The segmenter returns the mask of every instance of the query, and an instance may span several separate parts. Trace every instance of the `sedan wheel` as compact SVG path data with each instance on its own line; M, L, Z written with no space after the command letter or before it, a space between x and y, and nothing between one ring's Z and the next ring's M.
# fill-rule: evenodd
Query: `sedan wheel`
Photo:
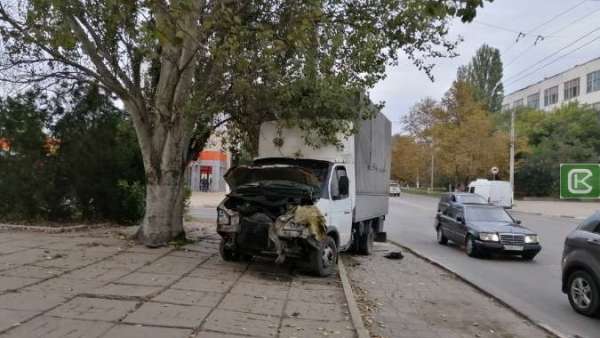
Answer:
M473 257L477 257L480 255L479 254L475 245L474 239L470 236L467 236L465 243L465 251L468 256Z
M438 225L437 230L437 240L439 244L443 245L447 244L448 240L444 234L441 225Z
M568 291L569 300L574 310L588 316L592 316L598 313L600 309L599 291L596 283L590 274L584 271L578 271L573 273L569 279L569 293Z

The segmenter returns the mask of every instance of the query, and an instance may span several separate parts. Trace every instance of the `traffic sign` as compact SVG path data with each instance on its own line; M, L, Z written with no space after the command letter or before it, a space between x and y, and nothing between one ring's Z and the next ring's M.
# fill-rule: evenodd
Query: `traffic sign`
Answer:
M600 164L571 164L560 164L560 198L563 199L593 199L600 198Z

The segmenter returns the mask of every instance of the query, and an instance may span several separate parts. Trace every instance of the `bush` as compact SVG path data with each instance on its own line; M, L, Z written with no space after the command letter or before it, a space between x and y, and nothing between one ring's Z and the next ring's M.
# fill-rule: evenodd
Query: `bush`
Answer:
M558 196L560 187L560 163L598 163L600 151L600 123L597 112L587 106L573 103L547 113L523 112L519 126L518 135L526 136L531 151L523 155L515 173L515 192L522 196Z
M118 182L119 193L116 199L118 204L113 216L114 220L122 224L134 224L143 218L145 210L145 186L141 183L136 181L131 184L123 179Z
M81 86L68 101L38 102L44 98L38 94L31 93L0 102L0 138L10 144L10 150L0 151L0 218L8 220L29 221L45 220L56 221L111 221L128 224L138 222L144 215L145 177L141 155L133 127L126 114L115 107L107 96L102 95L95 86Z

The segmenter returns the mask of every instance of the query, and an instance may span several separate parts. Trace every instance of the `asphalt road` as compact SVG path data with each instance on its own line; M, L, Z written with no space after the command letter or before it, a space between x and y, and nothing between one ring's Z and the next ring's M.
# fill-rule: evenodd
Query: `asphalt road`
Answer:
M385 226L389 239L396 241L446 266L530 317L535 321L550 326L566 335L590 338L600 337L600 319L591 319L577 314L571 309L566 296L561 291L561 282L560 261L565 237L576 225L577 221L563 218L542 216L513 212L514 217L522 220L523 225L538 232L543 249L533 262L526 262L516 258L502 258L480 259L470 258L457 246L443 246L436 243L433 225L438 200L427 196L404 194L400 197L390 198L390 214Z

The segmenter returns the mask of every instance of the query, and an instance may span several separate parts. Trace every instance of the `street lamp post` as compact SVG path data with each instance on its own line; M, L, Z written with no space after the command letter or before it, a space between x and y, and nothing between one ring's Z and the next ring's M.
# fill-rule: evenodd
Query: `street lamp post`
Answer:
M510 139L510 149L509 170L509 174L510 180L511 190L514 191L514 173L515 167L514 169L515 145L515 119L516 109L514 108L512 109L511 110L511 116Z
M432 192L434 188L434 181L435 155L435 150L433 138L432 136L431 143L431 177L430 188Z

